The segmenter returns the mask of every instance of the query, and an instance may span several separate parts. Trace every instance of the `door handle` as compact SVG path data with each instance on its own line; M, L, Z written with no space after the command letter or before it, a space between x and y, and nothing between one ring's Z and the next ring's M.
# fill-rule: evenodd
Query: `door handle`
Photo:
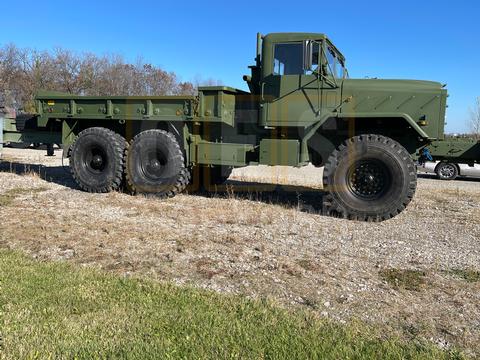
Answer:
M261 99L262 101L266 100L264 98L264 92L265 82L262 82L261 85Z

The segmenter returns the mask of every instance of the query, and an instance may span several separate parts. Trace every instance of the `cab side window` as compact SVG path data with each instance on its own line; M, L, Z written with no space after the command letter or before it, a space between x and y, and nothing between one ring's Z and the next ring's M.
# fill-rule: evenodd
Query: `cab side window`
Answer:
M274 51L274 75L299 75L304 74L303 63L303 44L299 42L300 43L291 43L275 44Z

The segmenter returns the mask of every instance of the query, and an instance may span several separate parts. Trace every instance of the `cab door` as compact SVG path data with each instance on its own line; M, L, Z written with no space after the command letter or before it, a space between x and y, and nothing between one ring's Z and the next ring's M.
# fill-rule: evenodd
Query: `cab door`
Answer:
M313 42L311 46L311 53L305 50L307 42L297 41L299 42L286 42L273 44L273 62L272 73L265 76L262 85L262 98L261 125L274 127L279 126L307 126L315 122L320 118L322 105L321 84L321 79L313 70L318 67L320 42ZM312 62L313 68L307 70L305 66L305 56L312 56Z

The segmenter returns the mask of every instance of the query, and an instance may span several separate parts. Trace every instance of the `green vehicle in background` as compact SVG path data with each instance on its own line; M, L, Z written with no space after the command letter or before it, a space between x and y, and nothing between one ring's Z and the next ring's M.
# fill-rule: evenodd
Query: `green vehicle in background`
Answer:
M170 197L189 188L209 187L224 182L233 168L259 164L301 167L310 163L318 167L324 166L323 184L326 194L323 201L324 212L347 218L372 221L389 219L404 210L414 195L416 187L416 160L425 156L440 157L444 128L447 91L439 82L407 80L349 79L344 56L325 35L313 33L275 33L264 36L258 35L256 60L249 75L244 76L250 92L227 87L199 87L197 96L172 96L94 97L57 93L39 93L36 99L36 113L5 122L3 134L4 141L33 143L63 144L65 155L69 157L73 176L82 189L91 192L106 192L126 186L131 192ZM478 144L468 144L468 162L478 162L480 150Z

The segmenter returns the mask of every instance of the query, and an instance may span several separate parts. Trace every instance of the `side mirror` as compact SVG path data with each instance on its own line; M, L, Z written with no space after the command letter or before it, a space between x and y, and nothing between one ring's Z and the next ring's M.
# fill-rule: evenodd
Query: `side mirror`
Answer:
M312 61L313 45L313 41L307 40L303 42L303 67L305 71L311 71L313 66Z

